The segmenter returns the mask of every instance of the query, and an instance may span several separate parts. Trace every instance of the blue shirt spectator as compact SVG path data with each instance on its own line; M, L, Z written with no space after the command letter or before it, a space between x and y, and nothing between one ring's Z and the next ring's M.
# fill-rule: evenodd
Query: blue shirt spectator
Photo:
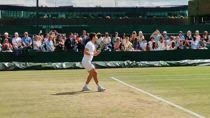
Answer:
M31 37L28 36L28 32L26 32L25 31L24 36L22 39L23 47L29 49L27 48L32 48L32 41Z

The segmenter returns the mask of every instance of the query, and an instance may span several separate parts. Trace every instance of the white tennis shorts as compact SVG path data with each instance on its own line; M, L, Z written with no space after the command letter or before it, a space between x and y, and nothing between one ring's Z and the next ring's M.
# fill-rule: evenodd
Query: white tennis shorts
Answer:
M88 71L92 71L90 70L95 69L95 67L91 62L87 61L82 61L82 64L84 68Z

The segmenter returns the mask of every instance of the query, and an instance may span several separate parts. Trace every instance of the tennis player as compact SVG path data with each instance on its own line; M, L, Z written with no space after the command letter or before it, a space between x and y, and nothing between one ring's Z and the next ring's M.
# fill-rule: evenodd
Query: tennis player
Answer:
M90 37L90 41L85 45L84 54L84 56L82 60L82 64L84 67L89 73L88 77L87 78L86 82L83 88L82 87L82 91L88 91L92 90L88 87L88 85L92 78L93 78L97 86L98 92L102 92L106 90L106 89L102 87L99 83L97 75L97 72L93 64L91 63L94 56L98 56L99 55L101 51L96 51L95 44L97 39L98 39L96 34L95 33L91 33L89 37Z

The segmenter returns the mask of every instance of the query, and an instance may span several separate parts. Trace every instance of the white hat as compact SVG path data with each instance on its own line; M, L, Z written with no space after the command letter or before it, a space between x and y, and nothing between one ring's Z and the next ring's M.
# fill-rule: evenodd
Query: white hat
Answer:
M167 31L163 31L163 34L167 34Z

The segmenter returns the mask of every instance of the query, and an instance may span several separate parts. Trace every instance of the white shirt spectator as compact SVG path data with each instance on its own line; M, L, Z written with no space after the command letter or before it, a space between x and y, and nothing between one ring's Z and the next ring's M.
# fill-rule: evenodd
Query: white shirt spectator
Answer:
M20 48L21 45L22 47L22 39L19 37L15 37L12 39L12 43L15 50L16 49Z
M106 45L111 43L111 39L108 35L108 37L104 37L103 40L104 44Z
M158 49L161 50L166 50L166 46L165 42L158 41Z
M198 49L200 47L199 42L199 40L198 40L193 41L192 39L191 44L191 48L194 49Z

